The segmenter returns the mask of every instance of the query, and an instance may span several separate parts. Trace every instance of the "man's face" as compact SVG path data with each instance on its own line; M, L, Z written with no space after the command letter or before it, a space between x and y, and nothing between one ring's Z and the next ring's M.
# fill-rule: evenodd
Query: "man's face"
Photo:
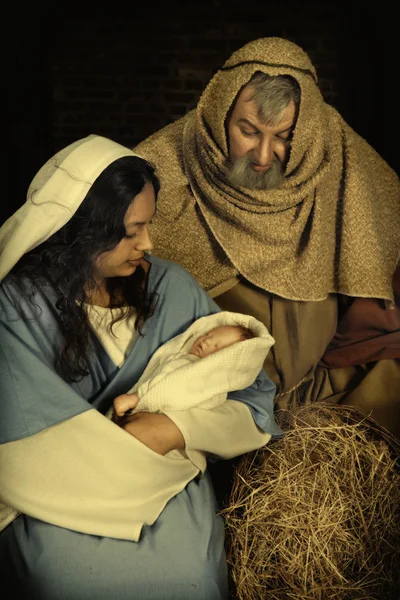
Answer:
M255 103L250 99L254 93L252 87L248 86L242 90L237 99L228 123L229 158L232 165L230 176L231 183L252 189L269 189L277 186L282 182L284 169L288 159L290 148L290 142L296 118L296 108L294 102L290 102L278 124L266 124L260 121Z

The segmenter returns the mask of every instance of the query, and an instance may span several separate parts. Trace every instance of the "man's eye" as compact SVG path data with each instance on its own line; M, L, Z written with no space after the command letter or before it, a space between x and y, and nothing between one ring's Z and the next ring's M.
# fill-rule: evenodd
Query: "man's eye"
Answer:
M247 137L251 137L257 135L257 133L255 132L248 131L241 129L241 133L245 136Z
M135 233L130 235L126 234L125 237L127 239L133 239L138 235Z
M288 134L277 135L277 137L280 141L284 141L286 142L291 141L292 137L292 134L290 133Z

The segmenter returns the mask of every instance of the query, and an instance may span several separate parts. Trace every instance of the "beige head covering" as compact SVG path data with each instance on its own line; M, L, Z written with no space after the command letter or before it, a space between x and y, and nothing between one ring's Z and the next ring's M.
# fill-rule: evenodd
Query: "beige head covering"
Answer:
M304 51L291 42L278 38L266 38L251 42L233 54L208 84L195 111L138 146L135 151L156 164L161 183L157 212L152 231L155 253L183 264L209 291L237 273L264 290L292 300L322 300L332 292L354 296L393 299L392 276L399 258L400 246L400 186L398 177L374 150L348 126L334 109L325 103L317 86L315 69ZM297 80L301 91L300 106L284 183L275 190L254 191L243 188L234 189L226 179L228 151L225 124L227 113L241 89L257 70L272 75L290 75Z
M73 143L56 154L41 168L32 181L27 194L27 202L0 227L0 281L4 278L23 255L43 242L66 224L78 209L95 180L107 166L119 158L135 155L131 150L109 139L94 134Z

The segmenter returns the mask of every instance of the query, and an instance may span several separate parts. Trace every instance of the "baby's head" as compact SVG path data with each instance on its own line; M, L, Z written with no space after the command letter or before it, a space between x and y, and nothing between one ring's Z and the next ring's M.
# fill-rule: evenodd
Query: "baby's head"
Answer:
M227 325L213 328L205 334L197 338L194 342L191 348L190 353L200 358L204 358L235 343L248 339L254 338L254 334L248 329L238 325Z

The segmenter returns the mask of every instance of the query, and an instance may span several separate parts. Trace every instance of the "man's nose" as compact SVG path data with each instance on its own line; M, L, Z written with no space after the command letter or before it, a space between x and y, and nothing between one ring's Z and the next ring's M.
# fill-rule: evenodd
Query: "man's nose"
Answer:
M270 166L272 162L273 151L272 146L272 140L264 138L261 138L256 148L255 155L258 165L263 166Z

